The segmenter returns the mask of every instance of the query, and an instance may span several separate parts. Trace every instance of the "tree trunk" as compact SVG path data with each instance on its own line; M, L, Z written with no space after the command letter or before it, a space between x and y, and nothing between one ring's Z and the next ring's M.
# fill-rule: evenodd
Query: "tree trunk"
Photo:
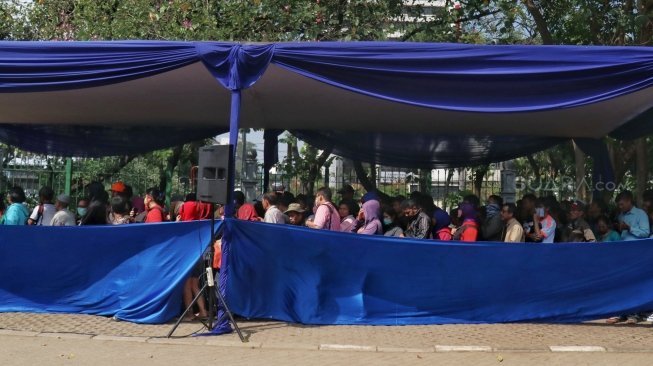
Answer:
M589 202L588 198L588 194L584 180L586 173L585 165L586 157L585 153L580 149L574 141L572 141L572 147L574 152L575 162L575 178L576 188L575 190L577 197L581 199L586 202Z
M307 195L312 196L315 191L315 184L321 168L325 164L331 153L332 149L323 150L321 154L317 158L315 163L310 167L308 176L306 184L307 191Z
M376 181L371 179L368 176L361 162L357 160L353 160L354 167L358 180L366 191L368 192L376 190Z
M184 145L180 145L172 148L172 155L167 158L165 168L161 172L160 177L159 188L161 192L165 192L166 200L166 205L169 206L171 197L172 187L172 179L175 167L178 165Z
M641 207L643 200L643 192L647 189L648 176L646 138L642 137L635 141L636 149L636 179L637 183L636 188L636 192L637 204Z
M554 44L554 40L551 34L547 23L545 19L539 8L535 4L532 0L523 0L524 3L528 11L531 15L536 24L536 27L542 39L542 43L546 45L550 45Z
M473 184L474 188L474 193L477 197L481 198L481 193L483 181L490 167L486 166L482 166L484 167L478 167L474 169L474 180Z

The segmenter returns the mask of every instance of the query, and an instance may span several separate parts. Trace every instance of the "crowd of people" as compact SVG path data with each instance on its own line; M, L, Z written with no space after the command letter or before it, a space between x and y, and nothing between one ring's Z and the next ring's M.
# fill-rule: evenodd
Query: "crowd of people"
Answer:
M338 192L339 200L336 205L331 188L325 187L318 189L314 197L299 194L295 196L280 186L250 204L242 192L234 192L235 218L243 220L302 226L310 228L369 235L467 242L487 241L517 243L603 242L651 238L653 219L653 191L645 191L642 208L637 207L631 191L620 191L611 207L598 199L588 204L579 200L558 201L555 196L538 197L527 193L515 203L504 203L500 196L489 195L482 206L480 198L474 195L465 196L456 208L448 212L436 206L431 196L413 191L408 197L400 196L392 197L376 191L366 193L358 200L354 199L356 193L352 186L346 185ZM0 225L40 225L44 226L115 225L169 221L188 221L224 217L224 210L219 206L214 212L212 204L197 201L194 192L166 207L164 194L156 188L147 189L142 198L133 194L132 188L122 182L114 182L108 193L100 182L93 182L84 189L88 198L79 199L75 212L71 210L71 197L64 194L56 195L50 187L39 190L38 203L30 209L26 204L26 195L21 187L13 187L7 192L6 203L0 200ZM184 290L184 302L188 305L199 291L199 277L204 268L199 264L187 281ZM642 313L611 318L607 322L636 321L642 320ZM209 313L201 298L197 305L199 311L190 317L204 317ZM220 268L219 243L216 247L214 268Z
M630 191L623 191L615 198L615 205L612 209L600 200L588 204L579 200L558 201L555 196L538 197L528 193L515 203L504 203L502 197L495 195L488 196L483 206L479 197L472 195L465 196L456 209L448 212L436 206L431 196L413 191L409 197L400 196L391 197L379 192L366 192L359 201L354 199L355 190L349 184L337 192L341 199L335 205L332 191L327 187L320 188L313 197L293 194L282 189L264 194L258 202L246 203L242 193L236 197L237 219L304 226L311 228L371 235L378 235L447 241L454 240L465 242L487 241L521 243L600 242L649 238L653 221L653 191L646 191L643 208L636 207L633 195Z
M194 193L189 194L184 198L179 198L172 202L170 209L165 207L165 195L157 188L147 189L142 197L133 194L132 187L119 181L112 184L108 193L105 189L104 185L98 182L91 183L85 187L86 197L79 199L75 210L71 207L72 201L70 195L62 194L55 197L55 193L51 187L44 187L39 190L38 201L31 210L28 206L25 192L21 187L15 186L9 189L6 198L6 203L0 200L0 225L74 226L79 225L118 225L134 223L145 223L171 221L185 221L205 219L211 216L211 204L197 202Z
M236 192L235 199L236 218L278 224L286 224L367 235L378 235L447 241L456 240L464 242L487 241L546 243L569 242L601 242L647 238L651 236L653 219L653 191L645 191L642 208L637 207L632 193L626 190L618 194L612 207L599 200L587 204L579 200L558 201L555 196L538 197L527 193L515 203L504 203L500 196L489 195L482 206L479 196L466 195L455 210L447 212L435 205L431 196L414 191L407 197L401 196L391 197L379 192L367 192L358 200L354 199L355 191L352 186L346 185L338 192L339 200L336 205L332 191L327 187L319 188L313 198L302 194L295 196L282 187L264 194L256 202L246 203L243 192ZM147 189L142 198L134 195L131 187L119 181L112 184L108 193L100 182L90 183L85 190L88 198L79 199L75 211L70 207L72 203L70 196L63 194L58 195L49 187L44 187L39 191L38 202L34 207L27 207L25 192L18 185L7 192L6 202L0 202L0 225L51 225L56 226L99 225L198 220L223 216L224 210L213 212L210 204L197 201L194 193L175 200L166 208L164 194L156 188Z

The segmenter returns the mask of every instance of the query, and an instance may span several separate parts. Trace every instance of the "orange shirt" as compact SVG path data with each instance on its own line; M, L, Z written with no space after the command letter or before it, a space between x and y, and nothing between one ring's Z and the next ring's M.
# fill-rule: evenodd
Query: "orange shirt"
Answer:
M475 220L464 221L463 225L467 228L462 232L460 237L460 241L471 242L475 242L477 241L478 233L478 226Z

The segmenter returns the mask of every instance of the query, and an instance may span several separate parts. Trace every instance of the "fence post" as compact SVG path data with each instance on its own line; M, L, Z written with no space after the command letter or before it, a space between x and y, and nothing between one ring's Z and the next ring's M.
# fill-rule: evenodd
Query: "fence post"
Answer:
M514 168L514 161L510 160L501 163L500 173L501 181L501 195L505 203L516 203L516 174Z
M170 207L171 203L172 187L172 180L174 172L174 168L169 165L171 164L168 164L165 169L165 178L166 182L165 191L165 205L166 207Z
M0 192L6 192L6 188L4 187L4 183L6 180L4 176L3 170L3 166L5 150L4 148L0 146ZM0 199L4 199L4 197L0 198Z
M64 192L67 196L71 194L72 172L72 158L66 158L65 169L65 181Z

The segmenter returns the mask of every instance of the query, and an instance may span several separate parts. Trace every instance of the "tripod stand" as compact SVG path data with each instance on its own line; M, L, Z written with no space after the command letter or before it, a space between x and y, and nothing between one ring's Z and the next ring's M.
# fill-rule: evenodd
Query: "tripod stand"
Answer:
M203 255L205 266L205 270L203 274L205 278L204 284L200 290L169 332L166 337L170 338L179 325L200 298L206 294L208 301L208 318L206 322L201 322L208 331L214 330L215 325L219 324L222 318L217 318L214 324L214 316L217 317L216 300L218 301L217 305L224 310L223 317L227 316L235 329L242 343L247 342L240 330L219 289L214 278L212 265L213 259L213 244L217 237L221 236L222 230L215 234L215 219L214 215L215 209L215 205L213 202L211 205L212 210L211 221L211 239L209 244Z

